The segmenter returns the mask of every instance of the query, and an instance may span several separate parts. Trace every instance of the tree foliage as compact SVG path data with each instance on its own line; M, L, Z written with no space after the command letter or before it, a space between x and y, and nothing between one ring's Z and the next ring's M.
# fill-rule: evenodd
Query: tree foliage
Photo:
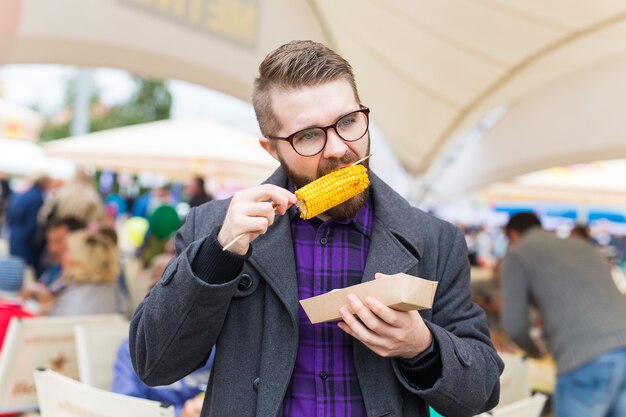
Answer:
M91 99L91 110L90 131L92 132L119 127L166 119L170 117L172 98L164 82L137 77L133 77L135 84L135 90L132 95L127 101L116 104L109 108L102 108L99 91L94 90ZM70 136L71 117L61 123L47 122L41 132L41 141L53 140ZM71 116L71 109L76 93L76 83L72 79L66 86L65 109Z

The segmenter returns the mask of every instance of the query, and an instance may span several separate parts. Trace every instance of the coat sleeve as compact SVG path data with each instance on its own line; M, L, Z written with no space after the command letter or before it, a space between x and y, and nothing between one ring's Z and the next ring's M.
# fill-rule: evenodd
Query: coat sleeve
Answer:
M448 417L469 417L490 409L497 405L499 397L499 377L503 369L503 364L491 343L484 313L480 308L471 301L469 283L470 271L465 240L459 228L451 228L448 236L441 236L440 241L437 279L439 283L433 308L431 321L426 323L433 333L441 362L441 373L430 387L419 387L410 369L394 360L394 370L405 388L417 395L442 414Z
M176 256L167 266L160 280L151 290L137 308L131 320L130 333L130 348L133 365L139 377L148 385L169 385L205 364L222 328L229 305L238 283L237 276L243 266L244 258L222 250L216 238L217 228L208 236L195 237L195 209L189 213L187 220L176 236ZM198 276L193 265L202 265L203 279ZM193 262L197 256L202 256L197 262Z

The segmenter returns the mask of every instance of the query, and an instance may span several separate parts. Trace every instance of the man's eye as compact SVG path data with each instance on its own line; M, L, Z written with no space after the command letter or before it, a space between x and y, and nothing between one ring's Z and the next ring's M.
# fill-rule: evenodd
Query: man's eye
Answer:
M315 130L308 130L310 131L305 131L298 135L297 135L296 139L302 141L308 141L316 139L320 137L320 135L319 131Z
M337 123L338 127L345 127L349 126L354 123L354 118L352 117L347 117L342 119Z

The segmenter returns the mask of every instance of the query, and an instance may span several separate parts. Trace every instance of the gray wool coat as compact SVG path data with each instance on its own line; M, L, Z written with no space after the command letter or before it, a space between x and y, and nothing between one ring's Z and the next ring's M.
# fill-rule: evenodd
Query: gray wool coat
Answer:
M177 256L166 269L160 281L139 305L132 319L130 334L131 355L138 375L147 385L166 385L180 379L205 363L212 347L216 343L216 354L201 416L281 416L283 399L290 381L298 347L298 305L296 272L289 216L278 216L266 234L259 236L252 244L253 250L242 269L229 276L215 276L207 283L192 272L192 262L208 235L222 223L229 201L214 201L192 210L176 238ZM374 227L363 281L373 280L376 272L391 274L402 272L439 282L432 310L421 311L422 316L431 330L441 355L442 371L433 387L419 388L396 359L380 357L356 340L354 344L354 361L368 416L428 416L427 403L448 417L471 416L496 406L499 396L499 378L503 365L490 341L484 314L470 299L468 258L464 236L458 228L414 208L372 173L371 188L375 210ZM285 187L288 180L280 167L266 182ZM217 252L211 262L220 263Z

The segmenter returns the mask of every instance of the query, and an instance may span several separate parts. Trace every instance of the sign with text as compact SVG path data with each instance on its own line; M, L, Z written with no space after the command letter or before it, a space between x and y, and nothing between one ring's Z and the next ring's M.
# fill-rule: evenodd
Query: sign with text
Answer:
M121 3L131 5L138 9L154 14L193 29L199 30L231 40L248 47L254 47L257 37L258 7L256 0L119 0Z

